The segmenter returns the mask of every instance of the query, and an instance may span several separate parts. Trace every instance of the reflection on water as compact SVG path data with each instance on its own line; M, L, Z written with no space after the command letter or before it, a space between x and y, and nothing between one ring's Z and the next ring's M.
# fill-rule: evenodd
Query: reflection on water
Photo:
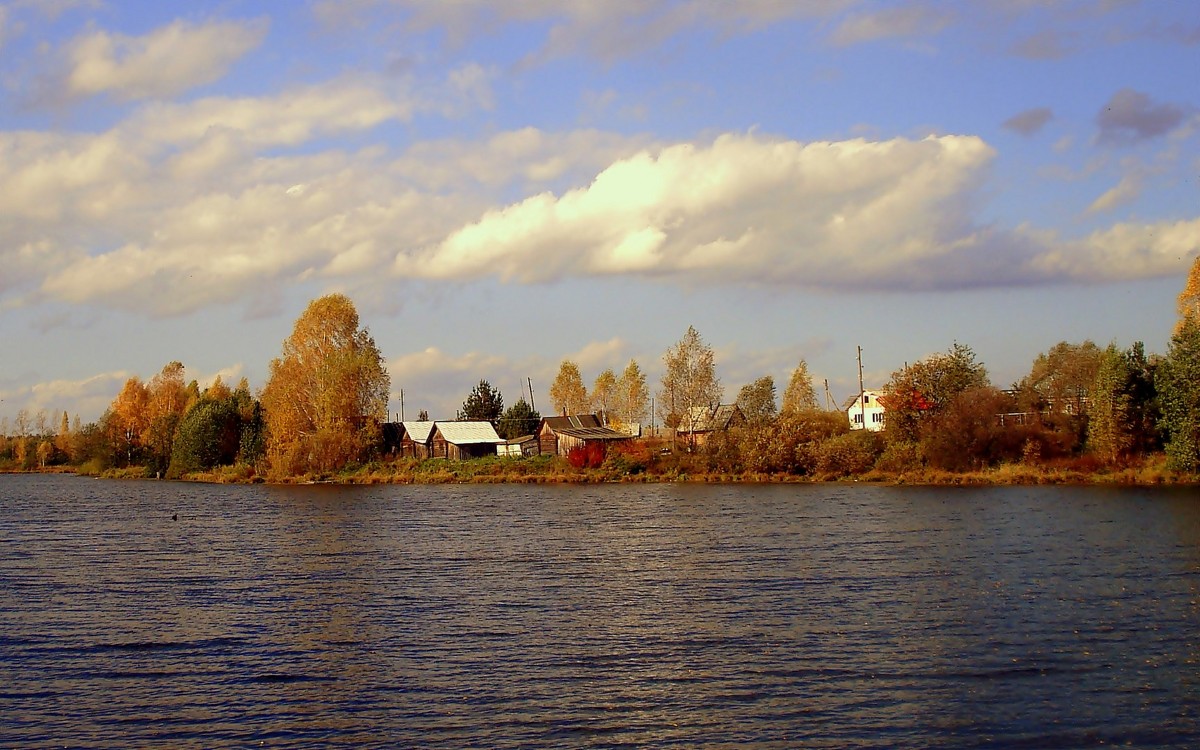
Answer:
M1182 748L1200 745L1198 666L1200 630L1200 509L1195 491L1061 488L928 489L845 486L640 486L230 487L13 475L0 480L0 747L353 747L1076 747L1115 744Z

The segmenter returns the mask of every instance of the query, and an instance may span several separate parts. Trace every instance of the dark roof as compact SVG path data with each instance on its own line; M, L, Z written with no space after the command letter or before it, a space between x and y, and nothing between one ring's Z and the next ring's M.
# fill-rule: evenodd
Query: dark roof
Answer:
M740 407L735 404L723 404L713 408L702 406L694 407L689 411L686 424L680 426L680 432L688 432L701 433L727 429L730 425L734 418L741 415ZM687 426L694 423L694 429L688 431Z
M630 435L605 427L584 427L582 428L567 428L554 430L557 434L584 440L622 440L631 439Z
M543 424L549 426L556 432L568 429L595 428L600 428L602 427L598 418L595 414L586 414L583 415L543 417Z

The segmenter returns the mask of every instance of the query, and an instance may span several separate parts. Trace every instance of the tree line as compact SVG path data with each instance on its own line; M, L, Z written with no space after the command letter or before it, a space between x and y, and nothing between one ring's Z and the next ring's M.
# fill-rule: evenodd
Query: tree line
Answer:
M689 453L706 470L831 477L880 471L893 474L922 469L967 472L1013 462L1034 465L1083 460L1097 466L1129 465L1160 454L1172 470L1200 473L1200 262L1198 258L1178 299L1179 317L1166 354L1147 354L1140 342L1125 346L1062 342L1036 357L1027 376L1005 389L994 386L970 346L961 343L895 371L881 390L887 418L882 433L851 429L845 412L821 409L806 362L801 359L790 377L779 405L774 378L765 375L741 387L735 400L745 423L713 436ZM13 424L0 420L0 468L34 469L66 464L92 473L133 468L149 476L179 477L231 466L244 477L260 475L279 479L338 470L379 457L391 383L378 348L348 297L335 293L310 302L270 366L266 386L255 396L244 378L232 389L219 378L202 391L174 360L146 382L131 376L98 421L89 424L19 411ZM549 391L555 414L597 413L607 425L632 432L649 417L669 429L692 434L724 396L713 352L693 326L663 354L663 376L653 397L642 369L634 359L619 373L605 368L587 388L577 363L563 359ZM467 396L456 418L491 421L503 438L533 434L542 417L523 396L506 409L501 392L482 379ZM634 469L647 470L660 458L638 445L639 461L616 457Z

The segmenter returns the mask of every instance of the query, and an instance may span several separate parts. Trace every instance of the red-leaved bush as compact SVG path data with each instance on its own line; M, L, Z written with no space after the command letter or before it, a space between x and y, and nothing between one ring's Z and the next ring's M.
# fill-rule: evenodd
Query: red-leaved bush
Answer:
M576 469L599 468L604 462L606 455L606 445L602 442L594 442L583 446L579 446L569 450L566 457L569 463Z

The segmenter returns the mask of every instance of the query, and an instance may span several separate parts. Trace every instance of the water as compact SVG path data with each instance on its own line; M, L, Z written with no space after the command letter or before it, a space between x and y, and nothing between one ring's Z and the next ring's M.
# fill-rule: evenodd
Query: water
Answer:
M1196 490L1060 488L923 489L846 486L563 486L230 487L48 476L0 476L0 747L271 747L559 748L563 747L822 748L1197 747L1200 741L1200 496Z

